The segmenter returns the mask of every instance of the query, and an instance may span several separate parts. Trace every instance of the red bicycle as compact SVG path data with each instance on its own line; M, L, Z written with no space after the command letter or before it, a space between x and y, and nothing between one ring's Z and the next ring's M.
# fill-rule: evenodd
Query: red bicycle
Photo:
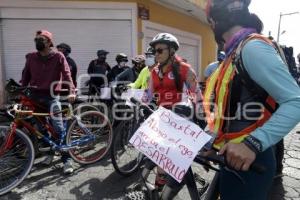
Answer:
M24 180L31 170L35 157L35 152L37 148L32 141L38 141L38 143L47 143L52 151L63 152L68 152L75 161L81 164L88 164L96 162L105 156L111 145L112 137L112 130L110 122L105 115L97 111L89 111L81 113L77 115L72 114L70 107L62 110L61 112L66 120L66 134L60 137L54 130L51 123L50 117L59 113L51 113L43 111L39 111L40 106L30 99L30 88L26 87L13 87L13 91L21 95L22 99L21 104L15 104L3 110L2 113L11 118L11 122L9 126L0 126L0 195L7 193L17 186Z

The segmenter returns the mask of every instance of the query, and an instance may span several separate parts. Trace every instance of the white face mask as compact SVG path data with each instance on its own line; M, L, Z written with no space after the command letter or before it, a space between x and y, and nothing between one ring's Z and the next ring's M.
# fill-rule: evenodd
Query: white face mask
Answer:
M122 67L124 67L126 64L126 62L121 62L118 64Z
M145 65L149 67L150 67L155 64L155 57L153 56L149 57L147 57L145 61Z

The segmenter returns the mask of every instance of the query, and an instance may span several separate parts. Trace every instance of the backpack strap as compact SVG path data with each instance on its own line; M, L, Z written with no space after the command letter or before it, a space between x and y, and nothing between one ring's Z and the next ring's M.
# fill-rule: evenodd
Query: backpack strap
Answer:
M243 62L242 57L242 49L248 41L252 40L253 39L260 39L264 41L266 41L260 36L254 36L258 34L256 34L253 36L250 35L250 37L242 41L238 46L235 52L235 54L233 58L233 63L235 64L236 68L236 74L239 76L242 83L249 92L260 99L264 106L270 113L274 113L278 106L277 104L275 109L269 104L266 101L269 95L266 91L251 78L246 69ZM276 49L277 51L276 47L272 46ZM273 44L271 41L270 42Z

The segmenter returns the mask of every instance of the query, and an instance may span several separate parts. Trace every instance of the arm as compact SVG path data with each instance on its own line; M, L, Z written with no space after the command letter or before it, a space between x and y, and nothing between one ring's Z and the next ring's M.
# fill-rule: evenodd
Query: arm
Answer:
M256 40L247 42L242 51L243 62L247 71L252 79L263 88L267 91L269 95L273 97L275 101L279 104L279 107L269 120L261 127L251 133L252 136L260 141L262 145L262 151L275 144L292 130L300 121L300 89L292 77L289 73L287 68L273 47L262 41Z
M22 86L27 86L29 84L31 77L29 62L29 55L26 55L26 61L25 66L22 72L22 76L21 81Z
M138 77L135 82L129 84L130 87L134 89L140 89L142 86L146 70L145 72L146 69L147 71L146 66L140 73L138 76Z
M195 73L192 67L189 67L186 77L186 79L185 83L187 87L189 96L190 96L191 100L195 103L197 103L199 100L200 97L202 100L202 95L199 96L199 88L197 88L197 78ZM201 91L200 92L201 94Z
M92 60L89 65L88 68L87 72L88 74L92 74L93 72L94 60Z
M70 94L75 95L75 89L72 79L71 75L70 68L65 57L61 55L60 56L61 70L62 76L62 80L67 82L69 83L67 87L69 88L69 90Z
M116 76L115 80L118 81L123 81L127 80L131 69L129 69L131 68L127 69L118 75Z
M77 66L75 62L71 57L70 60L70 64L72 67L71 75L73 82L73 83L76 88L77 84L76 78L77 74Z

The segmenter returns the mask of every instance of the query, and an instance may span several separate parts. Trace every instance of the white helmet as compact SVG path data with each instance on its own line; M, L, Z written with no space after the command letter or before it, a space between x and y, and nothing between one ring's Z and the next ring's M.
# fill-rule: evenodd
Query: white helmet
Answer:
M176 37L173 35L169 33L161 33L157 34L149 44L153 49L154 47L157 43L163 43L171 46L175 48L176 52L179 48L179 43Z

